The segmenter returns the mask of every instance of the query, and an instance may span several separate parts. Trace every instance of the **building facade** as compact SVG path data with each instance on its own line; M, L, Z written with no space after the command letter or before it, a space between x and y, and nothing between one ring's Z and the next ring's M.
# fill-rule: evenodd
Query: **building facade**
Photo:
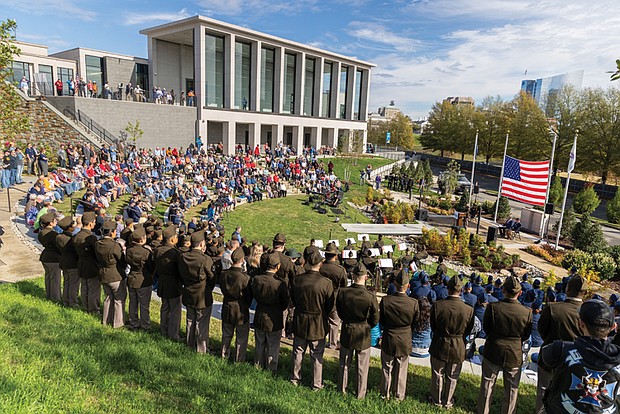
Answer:
M339 140L346 139L350 146L353 141L365 149L367 133L366 126L369 96L370 74L373 64L201 16L195 16L186 19L143 30L148 39L149 77L151 85L183 93L187 104L197 106L196 134L202 137L203 142L214 143L222 142L226 153L233 153L237 144L253 147L266 143L273 147L277 145L289 145L299 153L305 147L338 146Z
M554 116L555 104L555 98L557 94L564 86L571 85L578 90L582 87L584 71L581 70L534 80L522 80L520 90L532 96L542 110L550 117Z

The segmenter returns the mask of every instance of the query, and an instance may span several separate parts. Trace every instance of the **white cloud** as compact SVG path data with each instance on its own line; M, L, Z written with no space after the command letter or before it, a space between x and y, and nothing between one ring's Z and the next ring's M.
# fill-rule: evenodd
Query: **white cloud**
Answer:
M184 8L177 12L161 12L139 13L129 13L125 16L124 25L137 25L146 23L150 22L163 21L174 21L186 18L192 15Z
M204 8L204 12L209 16L213 15L234 16L246 15L250 16L274 14L296 14L302 12L312 12L318 10L318 0L217 0L201 0L197 3Z
M58 36L42 35L18 32L18 40L40 44L48 46L50 52L58 51L68 47L69 43Z
M30 0L26 3L16 0L3 0L1 5L6 6L14 9L23 10L24 7L27 7L29 13L36 15L49 15L52 20L55 16L70 15L72 19L76 19L86 21L93 21L98 16L95 12L78 6L77 3L72 0Z
M350 36L356 38L362 47L375 49L385 51L413 52L420 43L418 40L403 34L396 33L381 24L374 22L368 22L354 21L348 24L347 32Z

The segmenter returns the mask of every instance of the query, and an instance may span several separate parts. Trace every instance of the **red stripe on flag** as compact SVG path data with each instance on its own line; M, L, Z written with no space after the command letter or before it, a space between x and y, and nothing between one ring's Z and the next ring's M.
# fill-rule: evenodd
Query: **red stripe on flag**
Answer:
M504 177L501 194L507 197L522 202L533 205L544 205L546 197L546 192L548 184L548 177L550 165L550 161L536 162L532 162L519 160L519 172L520 180L515 180Z

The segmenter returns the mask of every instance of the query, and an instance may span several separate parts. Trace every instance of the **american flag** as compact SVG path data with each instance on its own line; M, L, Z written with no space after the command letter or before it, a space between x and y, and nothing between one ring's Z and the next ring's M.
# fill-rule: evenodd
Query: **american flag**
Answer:
M550 161L535 162L523 161L506 155L501 193L506 197L532 205L537 205L541 206L545 204L546 193L548 184L549 165Z

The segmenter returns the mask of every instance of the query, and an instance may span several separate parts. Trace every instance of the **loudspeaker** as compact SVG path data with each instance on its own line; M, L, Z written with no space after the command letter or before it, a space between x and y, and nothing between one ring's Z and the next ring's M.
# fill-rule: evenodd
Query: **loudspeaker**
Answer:
M553 215L554 213L554 204L552 203L547 203L545 206L545 214Z
M489 242L496 242L497 240L498 227L489 227L488 230L486 244L487 242L487 245L491 243Z
M321 214L326 214L327 212L327 210L325 208L321 207L320 206L317 210L318 213Z
M473 190L473 194L477 195L478 193L479 195L479 186L477 183L475 186L474 184Z
M416 211L416 220L421 221L428 221L428 210L423 208L420 208L420 209Z

